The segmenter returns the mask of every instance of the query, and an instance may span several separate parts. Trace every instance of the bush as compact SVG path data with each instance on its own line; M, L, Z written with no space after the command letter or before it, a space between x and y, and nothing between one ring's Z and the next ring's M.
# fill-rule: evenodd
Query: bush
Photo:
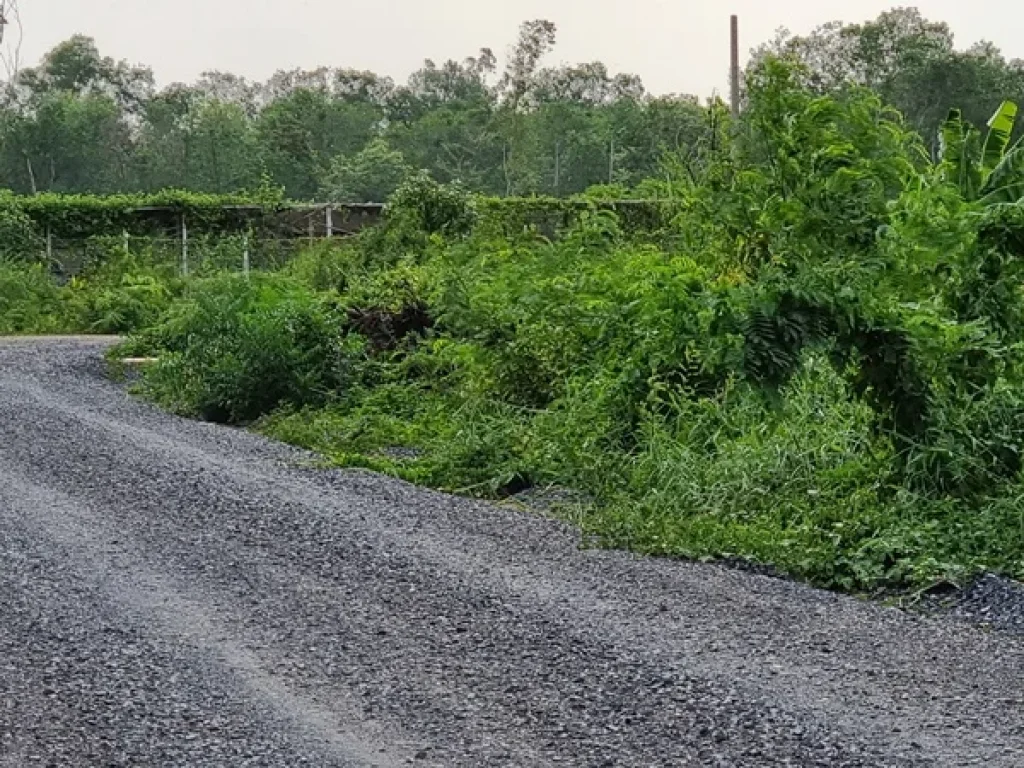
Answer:
M345 344L340 320L329 304L296 283L282 277L254 276L252 280L233 276L201 280L190 286L185 297L162 322L144 334L144 347L166 352L147 377L147 389L156 399L178 411L220 422L249 423L283 404L306 405L324 403L345 386L353 360L358 357L360 344Z
M67 323L61 301L61 290L42 264L17 263L0 258L0 334L42 334L60 332L66 329Z
M0 192L0 258L36 261L46 248L44 240L28 215L15 204L16 197L6 192Z
M433 235L437 234L453 237L460 237L470 233L478 218L473 199L469 192L459 184L442 185L433 180L425 171L408 178L399 186L390 199L389 219L412 231Z
M44 264L22 260L0 259L0 334L27 333L43 334L56 333L89 333L120 334L140 330L155 323L168 308L181 289L181 281L162 270L130 257L117 247L104 253L104 258L87 266L83 273L64 284L59 283Z
M172 291L166 283L151 275L126 274L115 283L95 282L87 278L72 280L64 294L66 309L76 329L82 332L108 334L122 334L145 328L156 322L171 303Z

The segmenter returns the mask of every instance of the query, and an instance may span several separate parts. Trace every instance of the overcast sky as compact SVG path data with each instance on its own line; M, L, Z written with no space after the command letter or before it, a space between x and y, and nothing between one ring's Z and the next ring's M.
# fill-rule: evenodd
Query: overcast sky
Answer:
M520 21L544 17L558 23L559 43L550 64L602 60L614 70L638 73L651 91L708 94L727 91L729 13L740 14L744 51L767 39L782 25L798 33L830 20L859 21L876 16L881 10L909 3L874 0L467 0L114 0L19 0L24 22L23 62L31 63L52 46L78 32L95 37L103 54L153 66L160 84L196 78L204 70L221 69L263 80L277 69L323 65L369 69L402 80L425 59L463 58L489 46L501 57L515 39ZM1024 4L1016 0L921 0L916 4L928 18L950 22L962 48L979 39L993 40L1009 57L1024 57Z

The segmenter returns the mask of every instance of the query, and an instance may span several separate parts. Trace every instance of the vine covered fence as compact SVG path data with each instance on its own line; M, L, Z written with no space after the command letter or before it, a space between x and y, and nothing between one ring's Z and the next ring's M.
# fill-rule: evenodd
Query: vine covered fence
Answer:
M74 275L88 262L119 246L130 252L145 251L158 262L175 265L183 276L207 264L242 269L279 267L304 246L325 239L350 237L381 222L387 214L387 204L303 203L253 197L200 195L178 191L146 196L37 195L33 196L0 195L0 255L21 260L45 261L57 274ZM626 200L615 201L571 200L541 197L523 198L476 198L481 221L507 235L530 227L551 238L588 210L614 211L627 229L655 232L666 228L680 206L666 201Z

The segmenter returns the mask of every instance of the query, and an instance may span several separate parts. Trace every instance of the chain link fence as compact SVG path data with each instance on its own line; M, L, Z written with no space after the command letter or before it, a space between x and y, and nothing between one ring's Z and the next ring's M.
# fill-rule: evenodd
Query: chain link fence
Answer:
M39 254L18 254L43 259L60 279L67 280L96 268L115 257L129 258L139 264L178 276L198 276L227 272L271 271L283 268L305 249L321 242L331 242L348 237L377 222L382 214L382 207L321 205L289 208L274 212L272 216L261 215L258 221L236 231L203 232L191 229L184 215L167 215L167 211L140 210L140 218L147 217L146 235L125 231L117 235L109 234L61 238L47 231L30 247Z
M65 281L96 268L116 257L126 258L169 275L183 276L200 276L226 272L246 273L258 270L273 271L283 268L312 243L323 242L326 238L306 239L259 237L243 234L205 234L191 237L184 243L179 237L126 235L120 237L102 236L83 238L49 238L45 248L45 260L54 274Z

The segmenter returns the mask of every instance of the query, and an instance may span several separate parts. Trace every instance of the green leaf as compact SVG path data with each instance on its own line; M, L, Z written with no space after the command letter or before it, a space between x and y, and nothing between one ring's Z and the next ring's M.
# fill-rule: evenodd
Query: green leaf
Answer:
M943 176L947 183L957 187L965 199L972 200L976 198L980 179L980 170L972 155L972 135L974 131L963 121L961 110L953 108L940 128L940 157Z
M980 192L981 202L985 205L991 205L1003 203L1016 203L1024 199L1024 145L1020 141L1005 156L988 177Z
M1018 105L1011 101L1004 101L988 123L989 131L983 150L982 159L984 169L989 170L995 169L1003 159L1012 136L1018 112Z
M954 166L959 166L959 159L965 145L965 128L961 110L954 108L949 111L945 121L941 125L939 138L940 142L940 162Z

